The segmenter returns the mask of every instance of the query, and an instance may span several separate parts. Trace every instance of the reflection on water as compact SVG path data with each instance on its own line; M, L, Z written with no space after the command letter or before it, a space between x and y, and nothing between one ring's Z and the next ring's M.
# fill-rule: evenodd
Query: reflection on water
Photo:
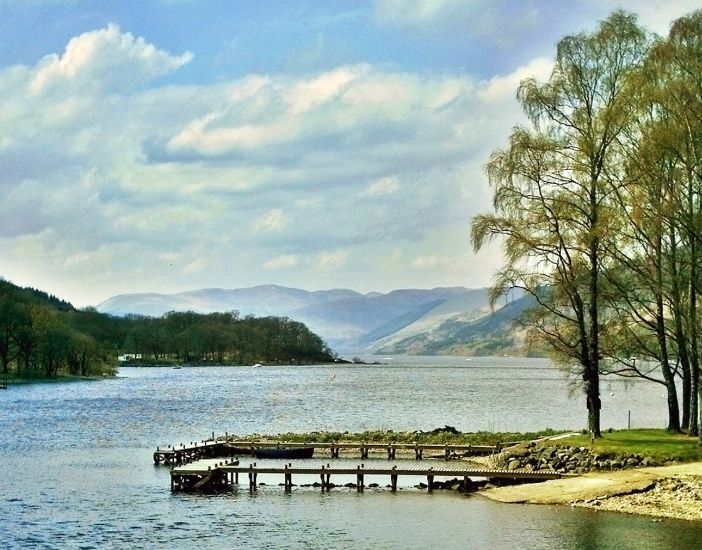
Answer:
M322 495L317 489L298 487L287 496L272 478L252 496L245 490L217 496L170 494L168 469L152 465L151 452L156 445L197 440L214 431L242 434L323 429L430 429L448 424L463 430L496 429L580 428L583 421L581 398L569 398L562 375L540 360L414 359L414 365L400 366L396 357L391 365L383 367L358 366L233 368L123 369L121 379L82 383L18 386L0 394L2 486L0 497L0 538L3 547L144 547L196 548L205 547L327 548L333 545L363 548L694 548L702 535L702 525L668 521L656 523L646 519L577 509L495 504L479 497L435 492L432 496L407 486L395 495L385 490L369 490L361 495L343 487ZM624 426L628 410L639 425L660 426L665 422L665 402L655 384L634 384L627 387L613 380L604 404L604 426Z

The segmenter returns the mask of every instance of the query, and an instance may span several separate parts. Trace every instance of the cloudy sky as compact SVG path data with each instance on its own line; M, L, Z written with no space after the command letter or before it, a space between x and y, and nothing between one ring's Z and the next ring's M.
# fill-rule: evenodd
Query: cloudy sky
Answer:
M147 291L172 292L208 287L232 288L271 283L316 290L343 287L366 292L412 287L487 286L500 258L496 249L473 255L467 239L471 216L490 207L490 192L482 169L490 151L504 144L512 126L523 120L513 95L519 80L527 76L548 77L557 40L566 34L591 29L617 5L638 12L644 26L665 34L672 19L702 6L701 0L376 0L251 0L0 0L0 276L17 284L42 288L81 306L95 304L115 294Z

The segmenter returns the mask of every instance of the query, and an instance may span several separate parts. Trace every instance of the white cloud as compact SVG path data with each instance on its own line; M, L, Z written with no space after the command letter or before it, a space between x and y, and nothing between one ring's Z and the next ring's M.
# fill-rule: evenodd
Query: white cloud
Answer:
M67 87L71 89L100 87L105 89L115 87L121 90L132 89L147 81L170 73L191 60L193 55L187 52L176 58L146 42L142 37L136 38L130 33L122 33L117 25L109 24L106 28L85 33L70 40L62 56L54 54L47 56L40 61L29 84L29 90L34 94Z
M536 27L542 20L538 3L518 0L374 0L374 16L379 23L402 28L432 36L445 38L450 34L452 39L470 37L489 41L492 46L512 46L522 39L529 39L523 33Z
M340 251L328 252L320 254L316 259L315 263L318 268L324 271L332 271L337 270L345 265L349 256L349 252L341 250Z
M391 195L397 192L401 187L397 177L390 176L388 177L380 178L370 183L360 194L361 197L376 197L386 195Z
M295 267L299 264L299 259L297 255L282 255L267 261L263 265L264 269L269 270L275 270Z
M265 213L255 220L255 227L264 231L278 231L283 228L286 222L284 213L283 213L282 209L276 208Z
M515 97L517 89L521 81L527 78L531 77L535 78L539 81L545 81L549 78L554 66L553 60L541 57L532 60L525 66L521 67L509 74L496 76L489 80L486 86L481 89L480 94L481 99L489 103L504 102L506 99Z
M608 13L617 8L621 8L639 15L639 23L645 27L661 35L667 35L672 21L691 12L702 8L699 0L648 0L644 1L638 0L582 0L587 4L598 6Z
M430 256L462 254L469 246L464 236L470 215L490 207L481 165L491 150L501 145L520 115L509 87L529 70L539 70L539 62L489 82L453 74L414 74L366 64L343 66L295 77L286 74L256 75L195 86L167 85L147 81L186 62L112 26L77 37L62 55L49 56L34 66L0 67L0 190L0 260L7 278L57 291L56 284L97 301L105 292L147 290L154 280L162 281L161 290L263 283L273 270L290 285L363 287L417 286L411 275L422 269L422 281L454 282L469 267L432 263ZM33 81L43 93L26 94Z
M194 259L183 268L183 274L189 275L201 272L207 267L207 263L205 259L200 257Z
M413 267L420 269L430 269L434 268L441 263L439 258L435 256L422 256L415 258L412 262Z

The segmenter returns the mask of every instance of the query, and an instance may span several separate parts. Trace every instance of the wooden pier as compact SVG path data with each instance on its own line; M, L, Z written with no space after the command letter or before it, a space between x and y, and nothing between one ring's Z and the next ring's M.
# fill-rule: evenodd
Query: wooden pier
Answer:
M321 491L328 492L334 485L331 481L332 475L355 476L356 483L352 484L359 493L364 491L366 478L370 476L384 476L390 478L390 487L393 492L397 490L398 477L403 476L425 477L427 481L426 486L429 492L434 490L436 477L462 478L462 486L466 489L471 486L471 478L476 477L494 480L499 479L541 481L563 477L563 475L555 472L545 471L433 467L366 467L362 464L355 467L326 465L318 466L293 466L289 464L282 466L258 466L254 463L247 466L240 466L238 460L205 465L205 463L176 467L171 470L171 491L176 492L212 492L229 490L239 483L240 474L247 476L249 491L257 491L259 474L277 474L283 476L285 492L291 492L293 485L293 475L310 475L319 476Z
M153 454L155 464L179 465L206 458L227 457L233 455L230 449L225 445L224 441L216 440L207 440L200 442L192 442L189 444L182 444L178 446L157 447L157 450Z
M475 456L499 453L501 449L515 443L509 443L494 445L450 444L406 443L330 442L283 442L230 440L225 437L214 438L187 445L159 447L153 455L156 464L178 465L202 458L236 456L244 454L254 454L254 448L291 449L312 447L316 450L328 452L331 459L339 458L341 451L358 451L361 459L369 459L369 453L374 452L386 455L388 460L396 459L397 451L413 452L415 460L423 460L425 451L437 453L446 460L459 456Z

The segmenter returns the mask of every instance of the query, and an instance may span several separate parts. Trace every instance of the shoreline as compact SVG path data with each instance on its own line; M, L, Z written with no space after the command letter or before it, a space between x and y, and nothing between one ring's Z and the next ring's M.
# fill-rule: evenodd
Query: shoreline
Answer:
M591 472L578 477L554 480L537 483L483 489L476 493L497 502L510 503L563 505L647 516L656 519L678 519L692 521L702 521L702 461L667 466L632 469L610 472Z

